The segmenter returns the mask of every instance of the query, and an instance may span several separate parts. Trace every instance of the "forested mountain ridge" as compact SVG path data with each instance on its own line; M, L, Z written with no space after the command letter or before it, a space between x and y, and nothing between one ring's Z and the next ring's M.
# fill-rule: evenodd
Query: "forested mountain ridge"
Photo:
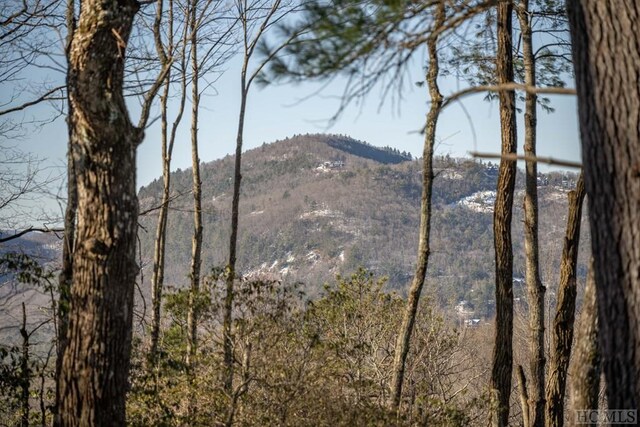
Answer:
M347 274L362 266L389 278L388 287L404 292L415 267L420 196L421 161L391 148L378 148L345 136L331 135L298 135L247 151L243 156L243 175L240 214L238 268L241 273L305 282L306 293L313 296L337 273ZM432 250L428 279L429 286L442 306L452 308L462 300L468 301L479 316L491 316L493 309L492 205L496 182L496 166L490 163L439 156L435 161L434 208ZM203 272L226 265L228 246L234 156L201 165L204 231ZM567 211L566 194L576 178L574 174L554 172L539 177L543 277L551 286L551 296L557 280ZM191 173L190 169L172 173L173 198L167 237L167 285L181 287L187 282L192 229ZM140 218L140 237L143 266L152 264L155 216L152 212ZM515 277L523 277L522 193L517 198L513 233L515 241ZM142 212L160 204L161 182L157 180L139 191ZM526 295L523 281L517 281L516 298ZM582 265L581 276L587 270Z

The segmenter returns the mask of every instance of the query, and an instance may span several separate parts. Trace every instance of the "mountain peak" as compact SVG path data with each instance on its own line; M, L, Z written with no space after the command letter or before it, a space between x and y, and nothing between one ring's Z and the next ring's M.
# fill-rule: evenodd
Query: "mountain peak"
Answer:
M285 141L304 144L309 143L316 144L320 143L325 144L332 148L354 156L375 161L382 164L397 164L414 159L411 154L389 146L381 147L374 146L364 141L358 140L349 136L336 134L306 134L304 135L295 135L282 141L277 141L273 144L277 144Z

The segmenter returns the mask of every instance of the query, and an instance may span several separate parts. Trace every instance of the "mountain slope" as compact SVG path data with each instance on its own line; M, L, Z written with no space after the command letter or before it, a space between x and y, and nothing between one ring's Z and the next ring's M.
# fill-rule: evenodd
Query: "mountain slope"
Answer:
M243 180L241 200L238 267L242 273L303 281L309 294L313 295L336 274L351 272L361 265L389 278L389 286L403 292L413 273L417 243L419 202L421 191L421 162L393 149L381 149L345 136L327 135L304 135L286 139L248 151L243 156ZM461 300L469 301L481 316L492 313L493 281L492 199L495 188L496 169L494 165L462 159L437 158L434 188L434 210L431 257L428 281L442 305L452 306ZM228 156L223 159L202 165L204 237L203 271L225 265L228 243L234 157ZM540 177L542 265L545 281L556 281L566 216L566 187L575 176L556 173ZM173 202L169 220L167 284L180 287L185 284L189 264L192 223L190 190L191 170L173 173L173 194L182 194ZM140 219L143 264L151 264L156 212ZM521 189L514 214L515 276L523 272ZM141 211L160 203L161 184L159 180L140 190ZM517 287L516 292L520 296L525 291Z

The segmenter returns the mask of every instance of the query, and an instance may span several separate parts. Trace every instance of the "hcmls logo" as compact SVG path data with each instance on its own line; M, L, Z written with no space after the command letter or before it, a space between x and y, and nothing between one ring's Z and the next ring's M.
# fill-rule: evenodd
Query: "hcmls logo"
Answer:
M619 425L630 424L634 425L638 423L637 410L633 409L627 410L623 409L621 410L580 410L576 411L576 424L594 424L598 425L603 424L617 424Z

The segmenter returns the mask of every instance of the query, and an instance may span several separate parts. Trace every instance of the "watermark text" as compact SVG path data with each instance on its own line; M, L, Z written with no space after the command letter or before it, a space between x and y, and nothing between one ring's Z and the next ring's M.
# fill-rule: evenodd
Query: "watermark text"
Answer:
M634 425L638 424L637 409L622 409L620 410L576 410L576 424L617 425L621 425L630 424Z

